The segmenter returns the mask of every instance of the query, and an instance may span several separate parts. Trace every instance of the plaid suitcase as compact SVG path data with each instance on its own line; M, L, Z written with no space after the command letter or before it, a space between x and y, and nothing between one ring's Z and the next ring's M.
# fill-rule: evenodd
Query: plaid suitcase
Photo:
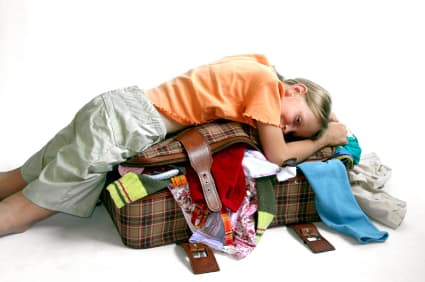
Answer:
M164 190L127 205L120 209L116 207L106 188L102 193L101 198L107 209L117 229L123 244L131 248L149 248L169 244L188 239L191 234L181 210L168 190ZM320 219L315 208L314 194L306 180L301 174L284 182L275 184L276 214L269 228L279 226L298 223L319 221ZM249 128L234 122L214 123L198 126L199 129L207 139L213 153L240 141L255 147L259 144L256 132ZM138 156L129 160L125 165L134 166L153 166L170 163L170 159L177 163L187 160L181 144L172 137L149 148ZM333 152L333 148L326 148L309 157L309 161L316 161L325 159L331 156ZM118 171L113 171L108 176L107 184L118 178Z

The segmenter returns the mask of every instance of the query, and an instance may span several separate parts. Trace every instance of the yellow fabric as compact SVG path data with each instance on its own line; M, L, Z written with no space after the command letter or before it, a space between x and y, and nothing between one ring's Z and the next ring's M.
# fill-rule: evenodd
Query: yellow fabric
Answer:
M260 121L264 123L280 126L281 98L284 94L284 85L279 80L273 68L264 55L251 54L226 57L213 63L200 66L154 88L146 90L145 93L153 103L163 114L179 123L186 125L200 124L219 119L226 119L245 123L255 127L255 121Z
M110 196L114 203L117 208L121 208L126 205L126 204L125 200L120 198L119 193L117 190L116 188L115 190L114 183L113 185L112 183L108 185L107 189L110 195Z
M261 238L261 237L265 231L271 223L273 221L274 215L270 213L263 211L258 211L257 228L256 232L256 236L257 242L259 242Z
M142 198L148 195L148 193L146 189L136 173L130 172L124 175L119 179L115 181L108 185L106 189L108 190L112 199L117 207L120 208L124 206L129 203L133 202Z

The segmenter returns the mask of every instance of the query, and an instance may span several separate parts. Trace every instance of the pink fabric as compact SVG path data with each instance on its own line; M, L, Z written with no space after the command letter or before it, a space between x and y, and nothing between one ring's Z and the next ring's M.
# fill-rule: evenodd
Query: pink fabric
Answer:
M188 185L184 184L176 186L171 183L168 187L174 198L182 210L183 214L190 229L193 233L189 240L191 242L201 242L215 249L231 255L238 260L246 257L253 251L256 246L255 220L254 215L257 210L257 202L255 199L256 190L254 181L249 180L246 185L250 193L246 194L238 211L234 213L230 212L234 241L232 245L224 247L223 240L224 229L220 213L218 212L209 213L208 218L205 225L198 229L193 226L191 222L191 212L193 209L193 205Z
M126 173L133 172L137 174L141 174L143 172L144 168L133 167L129 167L121 165L118 166L118 171L121 176L125 175Z

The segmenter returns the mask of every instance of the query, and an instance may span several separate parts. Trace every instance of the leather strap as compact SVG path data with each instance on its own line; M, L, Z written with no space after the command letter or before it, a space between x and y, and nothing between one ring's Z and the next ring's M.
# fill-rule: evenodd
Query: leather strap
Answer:
M212 251L207 245L200 243L192 243L184 242L180 244L184 249L189 259L194 274L201 274L211 272L215 272L220 270L218 264Z
M175 137L181 142L187 153L192 167L196 172L199 178L203 192L205 200L209 209L214 212L218 212L222 209L222 204L216 189L214 180L210 170L213 161L211 152L208 143L203 135L195 128L192 128L183 132Z
M312 223L304 223L291 225L289 226L294 229L296 234L301 238L306 245L310 248L312 252L317 253L335 250L334 246L321 235L318 230L316 226Z

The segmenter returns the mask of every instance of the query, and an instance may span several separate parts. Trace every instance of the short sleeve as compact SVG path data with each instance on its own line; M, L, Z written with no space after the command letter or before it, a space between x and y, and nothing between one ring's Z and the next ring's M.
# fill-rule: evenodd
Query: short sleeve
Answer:
M249 92L250 92L246 99L245 108L243 115L257 121L268 124L274 125L280 127L281 103L281 96L284 92L283 86L280 82L276 80L277 81L269 81L266 83L261 84L253 85Z

